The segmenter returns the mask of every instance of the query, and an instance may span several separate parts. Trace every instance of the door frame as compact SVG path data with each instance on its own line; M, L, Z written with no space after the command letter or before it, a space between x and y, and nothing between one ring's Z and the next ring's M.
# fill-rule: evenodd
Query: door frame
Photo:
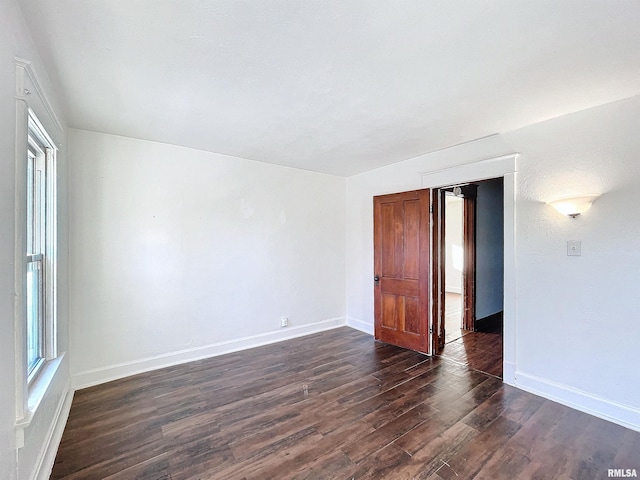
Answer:
M445 310L446 296L446 279L445 275L446 265L446 195L458 187L461 192L458 196L463 200L463 239L464 259L462 289L462 312L460 324L461 328L468 331L475 331L475 325L476 315L475 311L476 291L475 287L476 277L476 210L477 184L466 184L464 185L451 185L441 188L432 189L433 206L432 213L432 264L432 291L433 305L432 350L435 354L444 348L446 335L446 314Z
M469 331L475 331L476 309L476 227L477 185L469 185L462 188L463 194L463 247L464 251L463 284L463 308L462 329Z
M515 235L516 223L515 197L516 191L516 177L519 154L514 153L502 156L456 166L422 174L422 187L434 189L442 188L452 185L461 184L501 177L503 178L504 222L504 310L503 325L504 329L503 338L503 382L515 386L516 358L516 338L515 334L517 326L516 307L517 278L516 263L516 239ZM437 332L437 316L432 307L429 323L430 331ZM432 293L432 302L437 301ZM430 343L433 345L433 337Z
M441 189L431 189L431 250L431 263L430 267L431 283L431 308L429 320L430 343L431 353L436 354L444 347L446 334L444 310L445 304L445 270L439 267L446 263L445 232L446 223L444 218L446 202L445 198L446 192Z

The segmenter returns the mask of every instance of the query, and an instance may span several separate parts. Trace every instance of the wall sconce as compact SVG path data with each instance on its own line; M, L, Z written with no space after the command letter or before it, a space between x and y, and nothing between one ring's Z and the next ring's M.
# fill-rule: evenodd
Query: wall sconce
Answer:
M565 197L547 203L562 214L574 218L588 210L592 205L592 204L599 195L584 195L580 196Z

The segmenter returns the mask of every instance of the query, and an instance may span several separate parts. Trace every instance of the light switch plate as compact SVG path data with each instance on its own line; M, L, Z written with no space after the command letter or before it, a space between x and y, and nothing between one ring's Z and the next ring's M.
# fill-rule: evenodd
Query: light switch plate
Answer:
M581 241L575 240L570 240L572 241L567 241L567 255L570 256L581 256Z

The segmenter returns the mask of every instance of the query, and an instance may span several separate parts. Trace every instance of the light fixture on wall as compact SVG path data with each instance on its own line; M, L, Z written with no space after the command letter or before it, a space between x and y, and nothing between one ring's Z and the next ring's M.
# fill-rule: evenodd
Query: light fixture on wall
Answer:
M562 214L575 218L579 215L587 211L592 205L595 200L600 195L582 195L578 196L574 196L561 198L547 203Z

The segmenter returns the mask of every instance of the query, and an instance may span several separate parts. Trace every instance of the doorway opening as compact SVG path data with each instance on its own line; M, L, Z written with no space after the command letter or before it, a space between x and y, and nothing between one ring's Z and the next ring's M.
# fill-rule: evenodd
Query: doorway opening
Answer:
M445 190L445 205L444 209L445 227L445 242L444 246L445 252L445 281L444 285L445 295L444 305L445 325L445 345L460 338L469 332L463 328L463 284L464 262L463 213L463 198L452 191Z
M440 188L435 191L441 199L434 223L441 226L434 238L439 245L435 257L439 265L434 265L434 277L438 278L441 290L440 304L433 322L438 326L440 341L436 350L439 355L502 378L503 357L504 265L504 186L502 177L465 184Z

